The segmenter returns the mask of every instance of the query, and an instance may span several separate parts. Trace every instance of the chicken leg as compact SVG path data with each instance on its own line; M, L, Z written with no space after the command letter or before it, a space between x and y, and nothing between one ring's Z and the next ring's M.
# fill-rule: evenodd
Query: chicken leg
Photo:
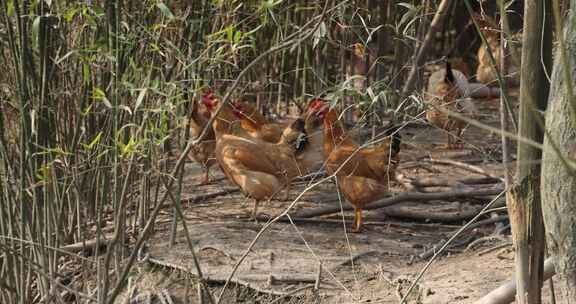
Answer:
M211 183L212 182L210 178L209 172L209 168L205 168L204 171L204 177L202 182L201 185L206 185Z
M353 233L357 233L361 232L362 224L362 209L359 208L355 208L355 214L354 225L352 231Z
M255 222L258 223L257 215L258 209L259 201L258 199L254 199L254 206L252 216Z
M290 199L290 190L291 186L289 182L284 190L285 192L283 200L285 201L289 201Z
M442 146L440 146L447 150L451 150L453 148L452 139L452 134L449 132L448 131L447 138L447 144L446 144Z

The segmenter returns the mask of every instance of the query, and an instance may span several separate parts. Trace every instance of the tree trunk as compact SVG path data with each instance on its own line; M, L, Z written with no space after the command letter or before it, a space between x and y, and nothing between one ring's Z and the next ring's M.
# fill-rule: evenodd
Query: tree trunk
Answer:
M511 193L508 209L511 221L516 255L515 259L516 281L518 288L517 300L519 304L530 303L541 304L541 289L543 273L544 247L544 228L542 218L540 194L540 169L541 150L519 141L517 149L517 185ZM519 136L530 139L536 142L543 142L543 133L541 127L543 123L538 112L546 109L549 87L544 69L550 70L552 40L551 27L550 0L526 0L524 10L524 21L520 92L519 131Z
M575 67L576 57L576 29L573 25L576 20L576 14L574 10L576 6L576 1L573 0L564 27L564 35L567 61L573 63L569 66L564 66L560 48L556 57L553 71L546 122L547 135L544 142L541 189L542 193L542 203L548 249L556 257L556 271L559 276L558 281L557 303L574 303L576 298L576 174L573 169L569 168L567 163L560 158L553 145L559 148L562 157L575 158L576 154L576 121L571 115L571 103L575 101L570 99L567 89L571 90L574 84L567 80L565 68L569 68L569 74L573 80L576 75Z

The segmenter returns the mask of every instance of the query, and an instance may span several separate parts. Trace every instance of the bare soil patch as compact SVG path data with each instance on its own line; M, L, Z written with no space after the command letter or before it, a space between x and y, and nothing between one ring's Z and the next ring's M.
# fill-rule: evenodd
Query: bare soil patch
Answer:
M232 286L225 294L224 303L268 303L275 300L279 303L312 303L320 299L325 303L397 303L437 247L448 238L489 201L492 197L470 197L451 201L407 202L365 213L366 230L359 234L348 233L354 214L346 212L316 218L274 223L261 237L240 265L231 280ZM207 185L197 185L202 176L199 167L193 163L187 164L182 200L186 219L203 274L216 295L250 244L266 223L249 218L253 204L232 186L218 170L214 170L217 182ZM441 147L446 141L443 131L413 123L403 130L402 163L399 170L399 180L392 193L411 191L424 193L463 190L493 189L503 186L498 179L504 175L500 162L500 136L470 126L464 134L467 147L460 151L446 150ZM471 303L510 278L512 271L512 257L505 222L498 224L482 225L463 233L442 257L437 260L423 277L410 297L410 303ZM193 267L192 258L183 230L179 229L173 245L170 241L172 210L166 209L159 219L155 235L149 243L148 261L155 265L154 272L183 273L190 283L197 274ZM290 213L331 205L348 204L339 200L338 191L333 183L324 183L305 193ZM477 101L481 122L498 127L498 120L494 113L498 100ZM281 214L292 200L273 200L259 209L271 218ZM306 188L310 180L297 182L291 189L291 199ZM184 298L185 283L168 290L180 299ZM494 216L504 217L505 211L500 210Z

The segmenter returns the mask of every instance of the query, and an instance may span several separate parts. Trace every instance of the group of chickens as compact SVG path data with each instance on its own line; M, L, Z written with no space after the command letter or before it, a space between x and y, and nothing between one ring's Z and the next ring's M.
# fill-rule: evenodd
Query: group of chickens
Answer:
M339 113L325 100L316 97L309 102L303 114L296 119L286 124L269 121L250 104L239 100L223 104L211 89L205 89L199 102L194 102L191 120L191 136L197 138L213 116L213 123L207 134L201 142L193 147L190 156L205 168L204 183L209 182L209 170L216 162L229 180L240 188L245 195L254 200L253 218L257 218L258 206L260 202L272 199L283 190L288 194L290 184L296 178L316 172L323 167L328 174L335 176L339 190L356 211L352 232L359 232L362 227L362 211L364 206L383 197L388 193L390 182L395 179L395 174L400 158L401 138L398 126L389 126L384 133L386 137L374 145L361 147L348 134L339 118ZM427 104L426 117L429 123L445 131L448 135L448 148L462 149L461 133L466 124L463 120L453 117L453 113L465 114L469 109L463 89L467 84L466 71L453 70L450 61L446 61L445 68L431 75L425 98ZM485 69L479 65L479 74Z
M317 172L324 166L327 173L335 176L340 192L355 207L355 218L352 232L360 232L362 225L362 210L365 205L382 198L388 193L390 182L395 179L395 174L400 158L401 137L399 133L399 126L389 126L384 133L385 137L376 144L368 147L360 147L345 130L336 109L332 108L329 103L321 98L315 98L309 101L306 111L296 119L287 124L270 122L248 103L239 101L223 104L218 112L221 101L210 88L203 92L200 103L193 103L191 124L192 136L197 137L208 123L211 116L215 116L208 134L198 145L194 146L190 155L205 168L204 182L209 182L209 169L217 162L228 179L240 188L244 194L254 200L253 218L256 218L259 202L271 199L284 189L288 192L289 185L295 178ZM449 63L442 84L441 96L434 96L444 104L456 101L459 95ZM428 119L439 127L449 131L457 129L456 136L460 135L463 124L432 108L428 112Z
M221 101L211 89L203 91L201 104L195 102L192 112L192 135L197 136L207 124L211 116L214 116L212 127L204 140L194 147L190 155L205 168L205 182L209 182L209 170L216 162L230 181L239 187L244 194L254 200L253 216L256 218L259 202L271 199L284 189L288 192L289 185L295 178L317 172L324 166L327 173L336 176L339 189L344 196L355 208L354 232L360 231L362 224L362 209L366 204L379 199L387 194L390 181L394 178L399 159L401 138L396 125L387 129L386 138L374 146L362 148L348 135L339 119L337 111L321 98L312 99L308 104L307 110L296 119L286 124L267 121L255 108L245 102L237 101L221 105Z

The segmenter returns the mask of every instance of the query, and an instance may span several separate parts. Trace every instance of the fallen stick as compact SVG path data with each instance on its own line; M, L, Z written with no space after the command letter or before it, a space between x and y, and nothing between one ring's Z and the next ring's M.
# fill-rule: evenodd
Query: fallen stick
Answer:
M434 223L407 223L371 220L370 217L366 217L363 223L364 226L393 226L397 227L415 229L416 227L435 228L453 228L458 226L450 225L445 225ZM278 218L277 222L285 222L289 223L292 222L300 224L312 224L317 225L321 224L332 225L341 225L344 223L342 219L311 218L293 218L283 217L279 219ZM259 215L255 218L259 221L264 222L268 222L271 218L265 215ZM353 227L353 218L348 219L348 216L345 222L347 227Z
M497 189L493 189L470 191L459 191L435 193L404 193L375 202L364 207L363 210L372 210L394 205L400 203L410 201L421 201L444 200L451 200L481 196L496 195L502 192L502 187ZM341 211L341 209L346 210L354 210L351 205L348 204L341 207L338 205L312 209L289 215L292 217L303 218L307 218L337 213Z
M506 304L511 303L515 300L515 296L517 291L514 275L509 281L497 288L490 292L486 295L473 304ZM554 258L548 258L544 263L544 267L543 282L549 279L555 275Z
M503 179L499 177L493 175L487 172L483 169L477 166L471 165L466 163L453 160L443 159L431 159L426 161L435 164L451 165L468 171L488 177L496 179L503 181Z
M90 250L101 247L108 246L108 245L111 241L111 236L110 236L106 240L103 236L99 239L94 239L75 243L67 245L61 246L59 250L76 253L79 252L86 250Z
M376 251L365 251L367 252L362 252L358 254L357 254L350 258L346 260L331 267L332 271L336 271L338 269L343 266L352 265L354 262L362 257L372 254L376 253Z
M452 186L456 184L471 185L496 184L501 182L501 180L497 178L490 177L472 178L467 178L459 180L453 182L447 179L428 177L421 178L411 181L412 185L419 187L433 187Z
M436 222L446 222L448 223L459 222L470 219L476 215L483 207L471 208L467 210L459 212L451 212L446 214L438 212L434 213L430 213L429 211L405 210L400 208L388 207L383 210L385 214L392 217L399 218L424 221L428 220Z
M500 97L500 89L496 87L490 87L485 85L481 83L468 83L467 87L464 89L468 92L468 96L475 99L490 98L496 98Z
M219 191L202 195L200 195L193 197L181 200L182 205L183 204L185 203L189 204L201 202L205 200L211 199L216 197L233 193L239 192L241 190L238 188L228 188ZM172 207L169 205L165 206L168 207Z
M253 282L246 281L244 278L232 278L231 282L253 290L259 293L277 296L286 296L293 293L284 292L271 289L262 288ZM188 273L196 276L197 274L194 270L185 266L161 260L150 256L145 260L149 263L155 265ZM317 277L307 276L297 277L281 276L277 276L272 276L275 284L305 283L308 282L314 283ZM207 283L222 284L228 280L218 277L214 277L209 274L205 274L204 279ZM253 280L258 280L262 282L269 282L271 276L261 275L246 275L246 278ZM314 285L310 283L309 287L313 287Z

